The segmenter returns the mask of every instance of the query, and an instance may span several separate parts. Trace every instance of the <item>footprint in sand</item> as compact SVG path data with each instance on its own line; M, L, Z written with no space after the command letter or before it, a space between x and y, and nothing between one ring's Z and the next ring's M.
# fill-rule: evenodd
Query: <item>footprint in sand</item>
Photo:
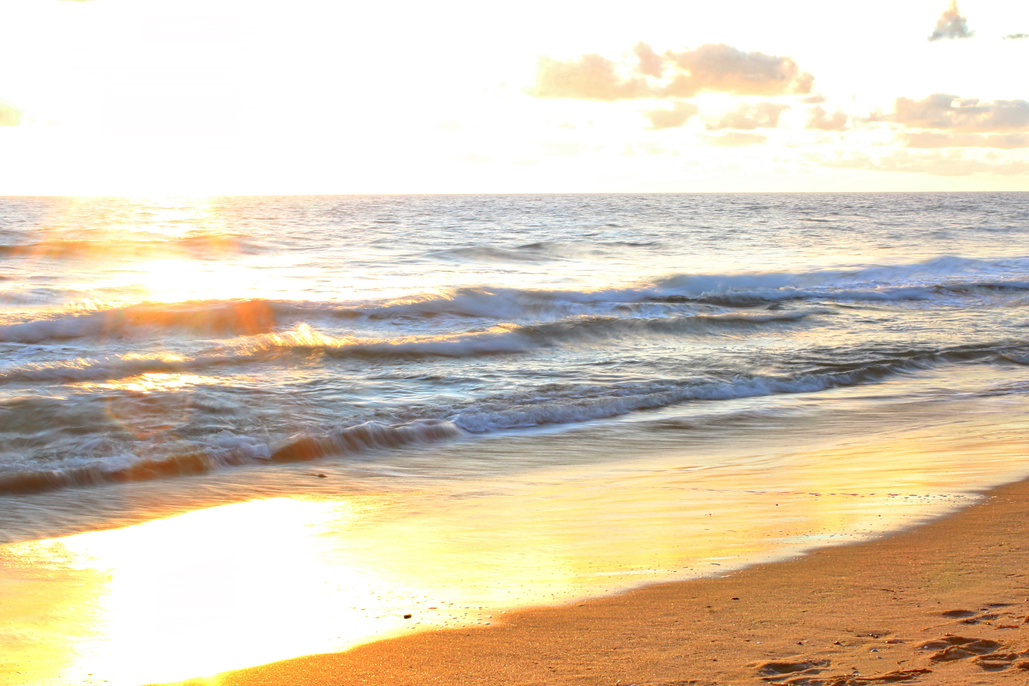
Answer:
M826 660L820 661L775 661L762 663L757 665L757 670L763 680L779 684L786 684L793 685L822 683L821 679L814 682L811 677L821 673L830 663Z
M922 650L936 650L939 651L930 656L930 662L936 662L951 661L965 658L993 653L1003 646L999 642L987 639L968 638L949 634L941 638L925 642L916 647Z
M989 622L997 619L1000 615L988 611L984 609L981 614L977 612L968 610L958 609L956 610L951 610L940 613L943 617L951 619L961 619L963 624L973 625L983 621Z
M829 665L829 661L806 661L790 662L781 661L763 663L757 666L762 679L778 686L856 686L868 684L900 683L910 681L924 674L931 673L930 669L921 669L899 670L871 676L845 675L833 675L819 676Z
M855 686L867 684L876 684L901 683L910 681L920 676L932 672L928 669L911 669L907 670L898 670L882 674L870 676L844 676L827 679L824 683L824 686Z
M972 658L973 663L987 671L998 671L1006 669L1014 665L1017 669L1029 670L1029 660L1015 663L1018 659L1029 657L1029 649L1020 653L1000 651L1005 647L999 642L987 639L970 638L948 634L938 639L928 641L917 646L920 650L937 650L929 658L931 663L944 662Z
M962 619L972 617L976 614L976 612L962 609L955 609L946 611L939 613L946 618L957 618Z
M996 628L1013 629L1018 628L1021 623L1029 623L1029 615L1023 620L1019 614L1011 611L998 611L1004 608L1013 607L1013 603L992 602L978 611L963 609L955 609L938 613L944 617L950 619L960 619L963 624L973 625L983 622L991 623L997 620L1004 622L996 624Z
M1021 656L1016 653L995 653L991 654L978 656L973 659L973 662L985 670L990 671L998 671L1009 668Z

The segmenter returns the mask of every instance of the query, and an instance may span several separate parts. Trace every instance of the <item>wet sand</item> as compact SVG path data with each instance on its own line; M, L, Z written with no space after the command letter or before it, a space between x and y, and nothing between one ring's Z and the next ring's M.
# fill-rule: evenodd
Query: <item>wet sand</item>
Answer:
M1029 684L1029 481L992 490L985 501L951 516L871 542L823 549L793 560L756 566L718 578L661 584L572 606L532 609L499 615L490 627L427 632L360 646L344 653L309 656L183 683L250 686L293 684L658 684L665 685L746 683L832 685L895 683L930 684Z

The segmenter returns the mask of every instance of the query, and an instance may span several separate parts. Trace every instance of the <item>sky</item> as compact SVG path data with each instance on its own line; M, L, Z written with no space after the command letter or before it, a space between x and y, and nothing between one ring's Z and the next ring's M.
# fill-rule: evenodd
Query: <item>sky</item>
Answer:
M1 0L0 5L0 195L106 195L440 193L1029 190L1029 4L1023 0L871 0L854 4L804 0L709 2L654 0L622 5L554 0L503 4L459 1L368 3L297 0Z

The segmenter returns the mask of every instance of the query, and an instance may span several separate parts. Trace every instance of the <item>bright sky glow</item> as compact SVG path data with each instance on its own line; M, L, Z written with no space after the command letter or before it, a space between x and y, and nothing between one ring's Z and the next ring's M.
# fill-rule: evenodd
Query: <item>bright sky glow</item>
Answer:
M529 1L510 7L468 2L410 3L246 2L235 0L6 0L0 11L0 194L153 194L310 193L907 190L1029 190L1029 85L1020 69L1029 59L1029 5L1021 0L919 0L846 4L803 1L707 3L658 0L639 8L602 12L595 3ZM675 75L686 77L690 89L672 88ZM775 77L792 68L798 77L788 83ZM649 46L650 67L642 63L640 43Z

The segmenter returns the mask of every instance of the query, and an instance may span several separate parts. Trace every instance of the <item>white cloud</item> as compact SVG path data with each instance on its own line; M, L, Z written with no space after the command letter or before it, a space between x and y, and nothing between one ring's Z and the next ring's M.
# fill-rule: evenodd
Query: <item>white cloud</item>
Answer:
M661 109L648 111L644 113L651 124L651 129L659 130L680 127L684 125L688 120L699 112L699 108L692 104L684 101L674 101L672 109Z
M654 51L651 46L641 41L634 47L634 51L639 61L637 71L642 74L656 78L660 78L664 69L664 63L663 58Z
M927 149L938 148L978 148L1011 149L1029 148L1029 134L990 134L923 131L904 133L902 139L907 147Z
M839 110L830 115L827 112L822 106L816 106L811 109L809 118L804 128L811 130L830 131L845 131L848 127L848 116L843 112Z
M703 92L717 92L738 95L764 95L805 94L810 93L813 78L809 73L801 72L796 62L792 58L768 55L758 52L745 52L724 44L705 44L694 50L666 53L666 58L681 70L668 86L667 92L673 96L686 97Z
M972 132L1005 132L1029 130L1029 100L999 100L992 102L982 102L974 98L963 99L953 95L937 93L920 100L897 98L895 105L895 113L888 119L911 128L935 129Z
M788 105L768 102L762 102L754 104L741 104L735 109L724 114L720 117L710 121L705 125L708 130L721 130L725 129L744 130L752 130L760 128L777 128L779 124L779 118L783 111L790 109Z
M547 57L539 58L535 85L527 91L536 97L610 101L645 98L685 98L708 92L736 95L757 95L768 96L809 93L813 80L812 75L801 71L794 59L755 52L745 52L724 44L706 44L692 50L670 51L658 56L646 43L638 43L634 49L637 61L633 66L624 68L599 54L591 53L572 60L557 60Z
M536 82L528 93L541 98L565 98L585 100L612 101L650 97L655 95L654 87L642 76L622 77L617 71L615 63L597 54L591 53L574 60L564 61L541 57L538 63Z

